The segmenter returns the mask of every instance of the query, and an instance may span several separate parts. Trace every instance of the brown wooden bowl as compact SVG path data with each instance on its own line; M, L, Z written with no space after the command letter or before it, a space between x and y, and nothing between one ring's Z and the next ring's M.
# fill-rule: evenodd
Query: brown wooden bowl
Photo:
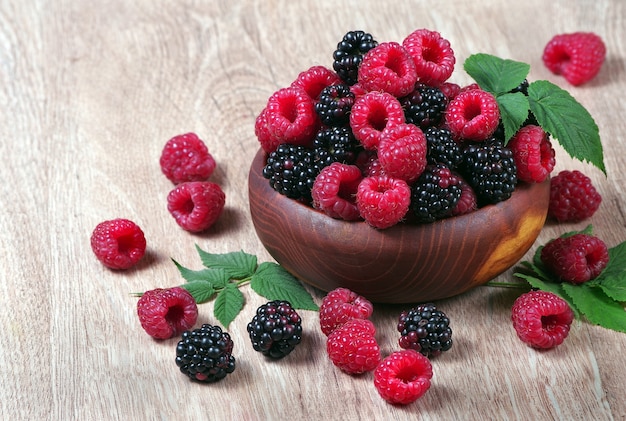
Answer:
M549 200L550 180L535 184L520 184L510 199L495 205L489 205L469 214L420 225L400 224L384 230L377 230L362 222L348 222L334 219L304 204L281 195L273 190L262 174L265 158L263 151L259 150L252 163L249 174L249 203L252 220L259 239L274 259L300 280L324 291L329 291L339 287L349 288L374 302L389 303L416 303L451 297L487 282L516 264L532 246L545 223Z

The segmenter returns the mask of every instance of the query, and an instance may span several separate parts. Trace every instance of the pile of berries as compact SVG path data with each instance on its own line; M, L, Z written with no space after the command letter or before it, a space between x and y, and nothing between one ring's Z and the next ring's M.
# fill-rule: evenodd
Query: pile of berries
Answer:
M450 42L435 31L419 28L400 42L377 42L371 34L360 31L347 32L333 53L332 68L318 65L301 72L291 84L274 92L255 121L255 133L267 157L263 175L278 193L311 205L334 218L349 220L364 220L373 227L384 229L401 222L425 223L474 211L483 206L507 200L520 182L532 183L545 181L555 166L555 154L549 136L531 117L506 145L499 109L495 97L475 84L461 86L449 81L456 61ZM516 91L525 93L526 81Z

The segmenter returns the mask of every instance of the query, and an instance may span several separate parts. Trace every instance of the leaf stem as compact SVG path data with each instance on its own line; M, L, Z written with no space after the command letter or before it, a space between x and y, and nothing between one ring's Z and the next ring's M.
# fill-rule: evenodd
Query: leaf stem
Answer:
M486 283L485 282L484 286L493 287L514 288L525 288L529 285L525 282L506 282L490 281Z

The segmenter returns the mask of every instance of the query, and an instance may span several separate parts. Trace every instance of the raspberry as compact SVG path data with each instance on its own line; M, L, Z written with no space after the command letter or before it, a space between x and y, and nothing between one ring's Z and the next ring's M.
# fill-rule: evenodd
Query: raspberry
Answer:
M530 183L543 181L547 178L554 168L555 164L555 152L552 146L547 133L539 126L535 125L527 125L523 127L512 137L507 146L512 151L517 169L517 175L518 179Z
M416 126L411 124L399 124L389 129L385 129L382 133L381 139L378 146L378 158L383 171L388 175L392 177L404 180L410 184L420 176L426 166L426 139L423 132Z
M359 140L365 149L374 150L378 145L383 130L405 122L405 116L401 105L397 98L388 93L382 92L370 92L358 98L357 98L351 112L350 119L350 125L357 140Z
M375 327L371 321L364 319L352 319L334 330L327 336L327 353L332 363L343 371L349 374L359 374L374 370L381 361L380 350L379 346L375 338Z
M477 198L475 193L469 184L463 179L459 176L459 185L461 188L461 195L456 205L451 210L450 216L456 216L466 214L475 211L478 207L477 202Z
M424 134L427 142L427 163L432 164L436 164L440 163L445 165L454 170L460 165L463 159L461 149L458 143L454 139L452 134L449 129L443 128L430 127L425 130Z
M216 168L216 163L203 141L194 133L189 133L176 136L167 141L162 151L160 159L161 170L166 177L175 184L177 184L187 181L203 181L208 179Z
M257 117L255 121L255 134L259 142L262 149L268 154L275 150L280 143L280 138L274 137L269 128L269 125L267 120L267 116L268 112L266 107L261 112Z
M402 97L409 94L414 88L417 78L417 74L415 69L415 65L411 57L401 45L395 42L384 42L370 50L364 55L358 71L358 82L365 89L369 91L376 91L387 92L396 97Z
M255 351L261 352L265 356L275 359L280 359L290 354L301 341L302 337L302 333L301 318L288 301L274 300L258 307L255 315L251 321L247 324L247 331Z
M431 381L433 375L432 366L428 358L416 351L409 349L394 352L385 358L376 368L374 372L374 384L381 397L391 404L410 404L425 394L430 387Z
M333 54L333 68L341 79L348 85L353 85L357 83L358 75L358 70L363 59L363 55L373 48L377 46L378 42L370 34L363 31L349 31L344 36L341 42L339 42L336 49Z
M142 327L152 337L158 339L168 339L178 335L184 331L193 327L197 320L198 314L198 310L196 302L191 294L186 290L180 287L175 287L166 289L158 288L144 292L137 302L137 313Z
M593 185L591 179L578 170L569 171L564 169L550 180L550 197L548 215L560 222L579 222L592 216L597 210L601 204L602 198Z
M184 332L176 348L176 363L181 372L193 380L205 383L212 383L221 380L234 371L236 366L236 361L232 354L233 342L229 334L217 326L205 324L201 328Z
M350 89L350 86L346 84L339 84L326 87L320 93L318 102L315 105L315 110L323 124L330 126L338 127L343 126L349 123L349 115L355 100L355 96Z
M411 192L407 182L384 175L376 177L366 177L360 182L357 192L356 201L358 209L362 217L372 226L379 229L384 229L393 226L402 220L407 213L410 203Z
M477 141L481 141L490 137L494 132L498 126L500 114L497 102L495 98L491 93L478 89L470 89L459 93L455 98L450 101L445 116L445 122L453 134L462 139Z
M358 185L362 178L361 170L357 166L335 162L321 170L319 175L316 178L311 193L313 207L322 211L333 218L352 221L361 219L358 209L355 202L355 197Z
M542 58L545 65L552 73L563 76L572 85L577 86L586 83L595 77L600 70L605 59L606 53L606 48L601 38L597 34L586 32L574 32L576 33L560 34L555 36L549 41L545 47Z
M450 216L452 211L456 206L460 199L462 191L459 178L447 167L443 164L438 164L434 165L429 165L411 187L411 209L419 222L430 222Z
M569 282L575 284L581 284L597 277L605 268L609 260L609 256L606 244L599 238L591 235L579 233L571 236L557 238L547 243L541 250L541 261L552 273L558 276L561 281Z
M445 313L437 309L433 303L420 305L407 311L403 311L399 318L397 329L401 334L399 341L399 346L404 349L412 349L417 351L427 357L434 357L450 349L452 345L452 331L449 325L449 320Z
M382 168L376 151L370 151L366 150L361 152L357 157L356 165L360 168L363 175L367 177L384 175L384 172Z
M329 86L341 83L341 80L335 72L321 65L317 65L311 67L307 70L300 73L296 79L292 82L291 87L297 87L302 88L315 103L324 89Z
M352 319L368 319L373 312L373 306L371 302L364 297L346 288L338 288L327 293L323 299L319 309L320 325L322 332L327 336L336 329Z
M443 92L447 99L449 101L456 97L461 90L461 86L455 83L451 82L445 82L438 85L438 88Z
M127 269L133 266L144 256L146 248L146 242L144 234L140 227L133 222L127 219L118 218L118 219L104 221L98 224L93 231L90 239L91 247L98 260L106 266L112 269Z
M440 33L426 29L418 29L411 33L403 40L402 44L413 59L418 77L418 81L430 85L436 85L445 82L452 74L456 60L452 49L448 40L444 39Z
M192 232L198 232L203 231L213 226L220 216L223 210L225 203L225 195L218 183L208 182L188 182L180 184L170 191L167 198L167 209L182 229Z
M519 338L525 343L535 348L548 349L560 345L568 335L574 315L572 310L566 301L551 292L536 290L523 294L516 299L512 308L512 320L514 328Z
M287 144L281 144L275 151L269 154L263 172L263 176L268 179L271 187L279 193L293 199L302 200L309 203L311 199L311 190L315 180L321 168L316 160L312 150L300 146Z
M406 96L399 99L404 109L406 122L418 126L424 130L430 127L439 125L443 118L444 113L448 103L448 99L440 89L436 87L418 84L413 91Z
M323 163L329 164L333 162L339 162L351 164L355 162L357 154L363 149L359 141L354 136L351 129L347 127L330 127L322 129L318 132L313 142L313 147L316 157Z
M270 96L266 107L267 111L265 116L269 132L273 138L272 144L289 143L306 146L310 146L319 125L319 120L314 108L314 102L306 91L301 87L292 87L294 86L280 89Z

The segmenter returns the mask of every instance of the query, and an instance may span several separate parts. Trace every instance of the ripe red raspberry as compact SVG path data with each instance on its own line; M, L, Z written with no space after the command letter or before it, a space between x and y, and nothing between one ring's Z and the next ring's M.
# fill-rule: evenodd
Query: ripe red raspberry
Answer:
M319 118L314 108L314 102L306 91L301 87L293 87L281 88L269 97L266 108L267 110L265 117L269 131L274 139L272 143L278 144L285 143L304 146L311 146L319 125Z
M458 176L457 176L459 184L461 188L461 195L456 205L452 208L451 212L451 216L456 216L466 214L475 211L478 207L476 194L469 184L465 180Z
M581 284L597 277L605 268L609 260L609 256L606 244L599 238L591 235L583 234L577 234L567 237L560 237L550 241L545 245L541 251L541 260L546 267L563 281L575 284Z
M167 208L178 224L184 229L191 232L198 232L203 231L211 227L218 219L221 214L225 204L225 195L218 184L210 182L189 182L180 184L170 191L167 198Z
M410 184L420 176L426 166L427 142L423 131L413 124L405 124L399 124L383 131L381 137L378 147L378 158L383 171L388 175L392 177L404 180Z
M530 183L543 181L547 178L554 168L555 164L555 152L549 139L548 135L540 126L532 125L528 125L521 128L511 139L507 145L512 151L517 170L517 175L518 179Z
M276 150L276 149L280 143L281 139L277 137L273 136L270 130L267 118L267 108L264 108L261 112L257 117L255 121L255 134L259 142L262 149L268 154Z
M519 338L525 343L535 348L548 349L560 345L568 335L574 316L573 312L567 302L553 293L545 291L538 290L526 293L517 298L512 308L512 320L514 328Z
M595 77L600 70L605 59L606 53L606 49L605 45L600 37L594 33L582 32L560 34L555 36L549 41L545 47L542 58L545 65L552 73L563 76L571 85L577 86L586 83Z
M322 211L333 218L352 221L361 219L360 215L355 202L355 198L358 185L362 178L361 170L356 166L335 162L330 165L322 169L316 178L311 191L313 207Z
M361 96L356 99L351 111L350 118L350 125L353 131L355 138L360 141L364 148L370 150L374 150L378 145L383 130L405 122L405 115L401 104L398 99L389 93L373 91Z
M408 185L404 180L396 179L385 175L376 177L365 177L358 186L356 201L361 216L372 226L379 229L384 229L393 226L402 220L408 211L410 203L411 191Z
M192 133L185 134L176 136L167 141L162 151L160 162L161 169L164 175L175 184L177 184L187 181L203 181L208 179L216 168L216 163L205 144L196 134Z
M430 387L431 381L433 375L432 366L428 358L413 349L408 349L394 352L385 358L376 368L374 372L374 384L381 397L391 404L410 404L425 394Z
M127 269L133 266L144 256L146 248L146 242L144 234L140 227L133 222L127 219L118 218L118 219L104 221L98 224L93 231L90 240L92 249L98 260L111 269Z
M411 33L403 40L402 45L413 59L418 77L418 81L430 85L437 85L446 81L452 74L456 60L452 49L448 40L442 37L440 33L426 29L418 29Z
M395 42L384 42L373 48L364 55L358 71L358 83L365 89L369 91L378 91L387 92L392 95L399 98L409 94L414 89L417 79L417 75L413 60L406 50L399 44Z
M371 321L364 319L352 319L330 333L327 338L327 353L332 363L343 371L349 374L360 374L365 372L374 370L381 361L380 350L379 346L375 338L375 327Z
M592 216L597 210L601 204L602 198L593 185L590 178L577 170L572 171L564 170L550 179L550 197L548 215L560 222L579 222Z
M500 114L497 102L495 98L491 93L478 89L472 89L461 92L450 102L446 111L445 118L446 123L453 135L458 138L476 141L481 141L490 137L494 132L499 124Z
M445 82L438 85L438 87L444 94L448 100L449 101L456 97L461 90L461 86L455 83L451 82Z
M328 336L333 331L350 320L355 319L368 319L371 315L373 311L373 306L371 302L364 297L346 288L338 288L327 293L323 300L319 310L320 326L323 333Z
M291 86L303 88L309 97L315 102L318 100L319 96L323 89L331 85L335 85L343 82L335 72L321 65L317 65L311 67L305 71L301 72L296 79L292 82Z
M178 335L187 330L193 327L197 320L198 311L196 302L191 294L186 290L180 287L175 287L164 289L160 288L144 292L137 302L137 313L142 327L152 337L158 339L168 339Z

